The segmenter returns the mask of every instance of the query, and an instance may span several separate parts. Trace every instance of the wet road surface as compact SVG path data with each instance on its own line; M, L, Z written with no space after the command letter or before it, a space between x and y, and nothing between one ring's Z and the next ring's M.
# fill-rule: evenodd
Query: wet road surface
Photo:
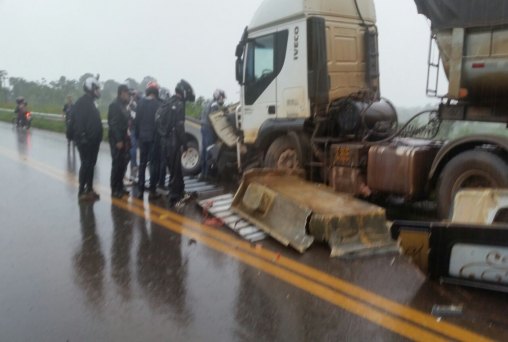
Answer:
M103 197L96 204L78 205L75 173L79 167L79 155L67 146L64 136L36 130L29 132L13 130L10 125L0 123L0 172L4 197L0 204L0 341L334 341L475 340L508 340L507 295L431 283L402 257L393 255L344 261L329 259L327 246L316 245L303 257L268 240L252 246L225 230L201 226L199 211L190 204L182 215L166 210L164 200L151 204L132 199L110 200L108 186L111 159L108 145L101 146L95 184ZM464 304L464 313L457 317L438 319L429 315L433 304Z

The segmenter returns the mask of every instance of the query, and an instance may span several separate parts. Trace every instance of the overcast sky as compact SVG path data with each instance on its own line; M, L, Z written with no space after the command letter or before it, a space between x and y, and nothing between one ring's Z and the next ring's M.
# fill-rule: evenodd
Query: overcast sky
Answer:
M128 77L133 77L139 81L146 75L154 76L161 84L172 88L181 77L191 82L197 94L209 98L216 87L224 88L231 102L238 100L239 89L234 76L234 50L243 30L262 0L143 0L0 0L0 47L0 69L7 70L10 76L17 76L32 80L55 80L62 76L77 78L86 72L101 73L101 80L112 79L122 82ZM429 34L429 24L425 18L417 14L415 4L410 0L375 0L380 38L381 88L383 96L390 99L398 106L415 106L431 102L425 95Z

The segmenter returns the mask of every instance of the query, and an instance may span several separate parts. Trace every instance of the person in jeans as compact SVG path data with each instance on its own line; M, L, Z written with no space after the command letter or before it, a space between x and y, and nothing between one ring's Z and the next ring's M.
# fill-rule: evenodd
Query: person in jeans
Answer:
M136 110L135 129L136 138L140 149L140 159L138 173L138 198L142 200L145 189L145 176L148 163L150 163L150 173L149 200L157 199L161 196L156 192L159 170L159 158L160 150L158 144L155 144L156 135L155 132L155 115L160 105L159 96L159 85L155 82L149 82L145 91L146 97L140 101Z

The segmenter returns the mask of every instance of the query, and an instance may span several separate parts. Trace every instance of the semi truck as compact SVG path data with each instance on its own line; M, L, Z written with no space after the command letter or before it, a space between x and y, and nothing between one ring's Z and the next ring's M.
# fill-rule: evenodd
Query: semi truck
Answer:
M254 159L264 168L303 170L307 178L327 184L336 191L363 197L393 195L408 201L436 199L438 216L445 218L449 216L455 194L462 188L508 188L508 134L470 134L459 139L434 138L442 122L492 122L508 124L508 9L501 0L485 2L453 0L415 0L419 12L430 19L432 41L437 43L441 63L429 60L429 75L437 71L441 64L449 81L448 93L442 97L438 108L416 116L420 117L399 128L396 110L391 102L381 97L380 84L378 38L374 0L264 0L242 35L236 50L236 78L241 88L240 104L235 112L234 133L217 118L213 119L219 137L230 146L236 145L237 166L243 171ZM428 94L438 95L431 85L429 77ZM413 125L423 117L427 118L424 124Z

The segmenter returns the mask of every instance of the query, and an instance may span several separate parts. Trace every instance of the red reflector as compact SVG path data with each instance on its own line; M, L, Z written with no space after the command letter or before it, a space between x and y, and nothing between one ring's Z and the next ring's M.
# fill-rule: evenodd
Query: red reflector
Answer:
M476 69L479 68L483 68L485 67L485 63L473 63L472 66L472 68Z

